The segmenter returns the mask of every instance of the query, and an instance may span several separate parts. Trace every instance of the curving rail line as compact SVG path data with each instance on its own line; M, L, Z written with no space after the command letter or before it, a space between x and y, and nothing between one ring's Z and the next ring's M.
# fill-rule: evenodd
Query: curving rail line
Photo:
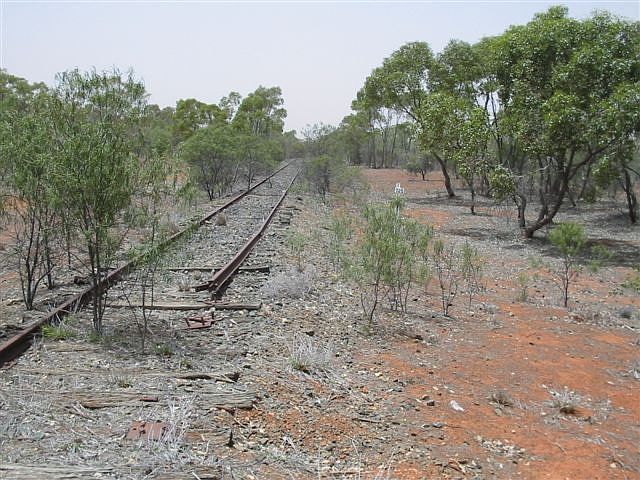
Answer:
M42 326L61 320L66 315L75 311L88 303L92 297L95 287L91 286L83 290L60 305L44 317L31 323L0 345L0 367L2 367L15 359L30 347L34 336L38 333ZM221 270L217 272L213 279L206 283L202 289L200 285L195 288L201 290L209 289L216 295L223 286L227 284L263 234L278 208L282 203L298 174L297 172L285 191L259 230L243 247ZM171 236L160 245L161 250L178 240L188 233L198 229L216 215L237 202L280 172L292 164L289 162L276 170L271 174L250 188L237 194L224 204L209 213L197 222ZM108 274L101 286L106 290L120 281L122 277L135 269L142 258L138 257L126 263Z

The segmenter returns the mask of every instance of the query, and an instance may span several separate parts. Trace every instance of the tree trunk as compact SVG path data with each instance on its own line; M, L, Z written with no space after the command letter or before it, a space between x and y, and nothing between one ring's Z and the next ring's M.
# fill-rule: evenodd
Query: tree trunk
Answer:
M450 177L448 173L445 161L438 155L434 153L434 156L439 164L444 178L444 185L446 189L448 196L451 198L456 196L452 186Z
M582 199L584 196L586 189L588 185L592 169L593 164L589 164L587 168L587 171L583 179L583 181L578 195L578 199Z
M471 199L471 213L472 215L476 215L475 208L475 199L476 195L475 190L473 186L473 184L472 182L470 187Z
M638 205L637 198L633 189L633 183L627 169L624 169L624 183L623 187L626 195L629 219L632 224L637 223L638 214L637 213L637 209Z
M44 263L46 271L47 282L47 287L50 291L55 288L55 282L53 277L53 273L54 263L53 264L50 242L49 233L46 228L43 235L44 251Z
M518 212L518 222L519 228L524 229L526 226L526 221L525 214L527 203L527 199L526 195L519 193L515 193L513 197L514 203L516 204Z
M390 154L391 160L392 160L395 167L397 168L398 164L398 160L397 157L394 161L394 156L396 141L398 126L398 119L396 119L396 126L395 124Z
M569 179L565 173L561 182L561 186L556 196L554 203L550 209L545 196L542 192L540 198L543 203L540 210L537 220L532 225L524 228L524 236L528 239L533 238L534 233L538 230L551 223L562 205L568 186Z

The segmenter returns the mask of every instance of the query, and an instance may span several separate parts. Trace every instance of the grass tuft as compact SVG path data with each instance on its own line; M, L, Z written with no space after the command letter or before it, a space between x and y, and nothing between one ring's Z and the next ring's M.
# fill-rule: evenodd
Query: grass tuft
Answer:
M576 414L580 405L581 399L579 395L572 391L569 391L566 386L561 392L551 390L550 392L552 396L551 405L552 407L557 409L560 413L567 414Z
M491 401L503 406L512 407L514 406L514 402L512 398L509 393L504 390L499 390L492 393L490 397Z
M159 344L155 346L155 351L156 355L166 357L171 357L174 353L173 348L168 344Z
M266 282L262 289L263 294L267 297L272 299L279 298L302 298L312 290L314 281L316 277L316 271L314 265L307 265L303 272L294 266L285 272L279 272Z
M76 333L63 324L57 325L44 325L41 329L42 335L44 339L52 340L56 341L67 340L75 337Z
M290 365L294 370L309 374L326 372L329 368L333 358L335 356L332 344L322 346L317 344L310 336L304 335L296 335L292 341L287 346L289 353L289 361Z
M226 226L227 224L227 218L225 214L223 213L219 213L215 218L215 225L218 226Z

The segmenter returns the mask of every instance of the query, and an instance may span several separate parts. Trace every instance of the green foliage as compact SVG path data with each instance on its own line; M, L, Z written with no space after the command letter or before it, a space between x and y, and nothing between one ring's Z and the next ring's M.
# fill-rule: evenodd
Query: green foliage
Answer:
M330 235L329 254L335 270L339 271L340 268L345 267L349 264L348 251L346 243L353 236L352 218L345 214L334 213L331 218L331 223L329 227Z
M141 326L136 319L141 341L141 352L145 352L150 315L147 305L154 303L156 273L166 249L168 236L176 232L167 230L162 223L164 213L162 209L163 203L174 197L176 186L176 176L178 172L178 164L170 158L153 150L144 160L138 173L137 184L141 191L141 195L136 199L139 209L142 213L139 218L143 225L147 227L149 232L145 242L136 249L135 260L137 264L136 274L142 289L142 314L143 320Z
M398 198L385 205L367 205L362 214L362 233L352 254L352 261L349 267L349 274L361 287L361 304L365 317L371 325L382 295L387 292L391 308L406 310L408 293L411 285L425 270L420 267L432 235L431 229L401 215L403 204Z
M286 132L282 136L282 143L283 155L285 159L302 158L304 155L304 145L302 141L297 138L295 130L291 130Z
M497 201L502 201L514 194L516 189L513 177L510 171L502 165L496 165L489 170L488 179L490 187L490 192Z
M54 137L58 143L55 150L56 160L56 169L52 184L60 204L66 213L65 219L84 239L88 256L87 261L94 285L99 287L103 283L102 268L108 265L111 256L123 238L113 237L110 232L118 217L130 204L132 197L137 189L136 182L139 165L137 160L132 154L135 144L135 136L131 134L138 128L146 103L146 93L143 84L135 79L130 72L125 78L117 71L99 73L95 71L84 73L74 70L59 75L52 97L51 112ZM101 332L104 307L102 296L98 287L93 299L93 321L96 332Z
M314 158L322 156L336 157L338 149L337 144L338 139L336 135L337 131L335 127L321 123L312 125L308 125L303 129L302 134L304 138L305 157L310 158Z
M174 351L171 345L164 343L166 344L157 344L155 347L155 354L162 357L169 357L173 356L174 352Z
M382 107L397 109L415 120L419 117L418 110L424 101L425 93L429 91L431 84L430 70L435 66L435 59L429 45L424 42L412 42L404 45L383 61L382 66L375 69L365 82L362 92L361 98L375 108Z
M410 173L416 175L418 174L421 175L422 180L425 180L426 175L433 167L432 163L428 156L424 155L421 155L407 162L405 169Z
M261 86L242 100L238 107L231 124L236 136L236 156L241 174L246 179L248 189L257 175L267 172L284 159L284 147L281 141L284 123L287 113L282 106L284 102L282 96L281 89L277 87L266 88Z
M579 256L586 244L587 239L582 226L572 222L568 222L557 225L549 234L549 239L554 246L559 250L562 258L562 268L556 272L557 282L563 294L563 303L566 308L568 306L569 290L570 283L576 278L579 273Z
M619 185L624 190L630 222L638 222L638 203L636 190L639 168L638 144L640 88L640 22L624 20L602 11L581 20L570 18L566 7L556 6L538 14L527 24L511 27L499 36L483 39L473 46L453 39L436 57L425 42L406 43L387 58L367 78L352 105L353 114L345 118L334 137L344 139L348 159L361 164L363 156L368 156L370 167L389 167L387 146L392 151L401 132L409 132L409 144L417 139L421 152L407 147L406 165L410 171L425 174L415 155L430 154L440 165L449 197L455 195L448 172L453 165L470 189L473 210L476 188L486 189L496 200L512 199L518 211L518 223L527 239L554 220L568 196L575 203L574 189L579 188L579 197L593 201L599 191ZM536 205L538 215L528 221L526 211L529 205ZM529 201L535 190L537 203Z
M590 250L590 259L588 265L589 270L593 273L597 272L607 260L611 259L613 254L606 246L600 245L593 245Z
M433 68L434 83L437 89L467 100L471 103L474 101L477 93L475 84L482 75L482 62L486 60L481 57L479 50L468 43L458 40L451 40L437 57L437 60Z
M501 106L501 116L495 124L494 133L508 135L523 153L524 170L532 173L539 186L540 205L538 219L528 224L521 218L525 235L529 236L551 222L561 207L571 181L599 162L595 177L600 184L607 183L615 173L610 162L600 162L603 156L625 149L638 130L638 73L640 69L640 59L637 54L640 44L640 23L625 21L604 13L596 13L584 20L569 19L566 7L552 7L525 25L512 27L491 42L488 50ZM514 169L518 164L503 163L517 175L523 171Z
M582 251L586 243L586 238L583 227L580 225L572 222L568 222L557 225L549 234L549 239L554 246L559 250L563 257L574 258Z
M76 333L63 324L57 325L42 325L41 331L43 338L56 341L67 340L76 337Z
M326 201L329 194L356 193L365 188L366 184L358 168L348 166L342 158L325 155L321 155L306 161L304 168L304 178L313 190L322 196L322 200Z
M323 201L326 201L328 195L334 188L338 178L347 172L348 168L341 160L336 157L332 157L328 155L321 155L306 162L304 170L304 177L307 181L318 194L322 196Z
M236 173L236 164L240 139L235 131L230 126L212 126L199 130L190 136L179 148L179 155L183 162L190 167L190 174L193 181L204 189L210 200L227 192L234 184Z
M522 302L526 302L528 299L528 289L529 277L525 271L520 271L517 278L519 288L517 298L516 296L516 301Z
M284 102L282 96L282 92L279 86L267 88L260 86L241 101L232 122L235 127L256 136L267 137L272 137L277 135L281 135L287 113L282 106Z
M483 109L474 105L467 97L444 92L435 92L427 96L425 101L419 111L421 120L419 128L418 138L424 150L432 152L437 156L442 157L443 162L450 161L457 167L457 171L467 184L470 189L472 197L471 212L475 214L475 183L477 178L485 172L486 168L485 154L487 147L488 135L486 114Z
M56 169L55 146L53 140L49 113L50 99L46 92L20 99L19 106L20 110L6 111L0 115L0 171L3 175L3 182L6 190L8 207L6 213L11 219L14 242L13 254L20 280L23 300L27 309L32 309L39 285L47 277L49 288L53 288L53 270L55 266L52 250L61 216L58 193L55 189L53 181ZM18 108L17 103L12 106Z
M9 74L5 69L0 69L0 115L21 113L29 109L34 99L47 91L46 85L42 83L30 84L26 79Z
M216 105L212 104L206 104L195 99L191 98L190 99L178 100L175 108L173 127L173 134L177 143L186 140L200 129L211 125L216 126L226 123L227 112Z

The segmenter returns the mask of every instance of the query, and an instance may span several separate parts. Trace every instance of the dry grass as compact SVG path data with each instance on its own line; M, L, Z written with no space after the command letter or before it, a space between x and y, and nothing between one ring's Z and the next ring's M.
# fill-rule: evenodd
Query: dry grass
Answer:
M491 393L490 400L502 406L512 407L514 406L514 402L513 398L509 394L509 393L504 390L498 390L498 391Z
M330 367L335 354L334 349L332 344L320 345L314 341L312 337L305 335L297 335L288 343L287 347L289 354L288 358L291 369L309 374L314 373L325 373Z
M287 271L277 273L271 278L270 278L262 288L262 293L268 298L274 299L283 298L302 298L312 290L314 281L316 277L316 270L313 265L309 265L302 271L295 267L291 267Z
M553 408L557 409L560 413L567 414L576 414L580 405L581 397L573 391L568 390L565 386L562 391L557 391L551 390L550 392L552 399L550 403Z
M227 218L225 214L223 213L219 213L215 218L215 225L218 226L226 226L227 224Z
M186 275L180 275L177 280L178 288L179 292L187 292L191 290L191 282L190 278Z

